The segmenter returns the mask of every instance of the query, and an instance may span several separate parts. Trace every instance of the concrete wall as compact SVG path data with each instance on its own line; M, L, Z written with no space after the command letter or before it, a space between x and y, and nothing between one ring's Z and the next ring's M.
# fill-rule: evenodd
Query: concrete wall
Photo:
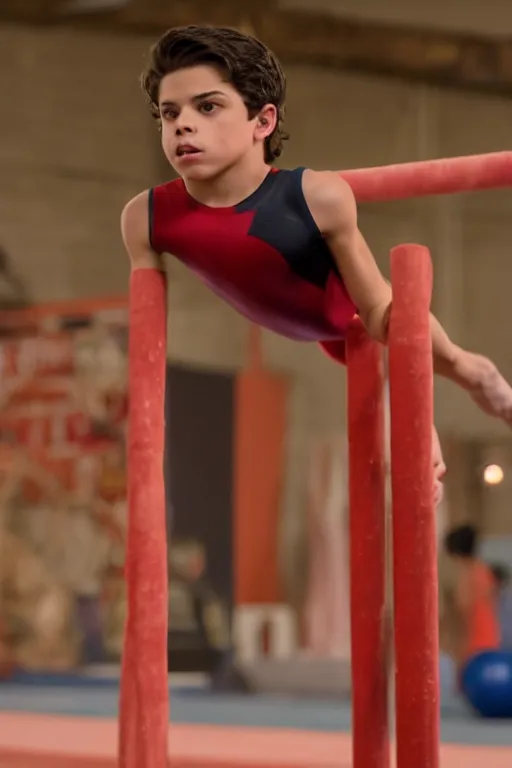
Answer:
M466 0L462 3L458 0L434 0L429 3L424 3L419 0L361 0L280 0L280 5L284 7L318 10L322 9L328 13L345 17L378 22L444 30L449 29L464 32L507 37L512 31L512 9L500 0L489 0L485 5L479 0Z

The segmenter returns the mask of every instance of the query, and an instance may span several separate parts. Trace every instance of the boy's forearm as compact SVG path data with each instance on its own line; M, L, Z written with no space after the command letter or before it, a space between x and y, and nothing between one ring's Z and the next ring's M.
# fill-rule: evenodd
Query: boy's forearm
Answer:
M444 329L434 315L430 314L430 324L432 340L432 347L434 366L434 371L440 375L455 380L457 375L457 363L462 350L453 343ZM387 345L389 337L389 328L392 311L392 301L388 304L377 307L365 317L362 318L367 330L371 337Z
M434 369L435 373L448 379L470 392L475 392L480 390L484 383L489 381L496 372L496 368L488 358L469 352L452 342L445 330L436 318L431 313L430 320L432 339Z
M476 355L465 350L453 342L435 316L430 313L430 325L432 341L433 365L435 373L450 380L468 391L474 391L480 388L483 381L489 378L495 368L490 360L480 355ZM370 336L384 344L388 344L389 326L392 310L392 301L375 308L362 319Z
M458 366L463 350L452 342L448 335L440 323L434 315L430 314L430 324L432 340L432 348L434 369L435 373L440 375L464 386L464 382L460 378L460 374L458 370Z

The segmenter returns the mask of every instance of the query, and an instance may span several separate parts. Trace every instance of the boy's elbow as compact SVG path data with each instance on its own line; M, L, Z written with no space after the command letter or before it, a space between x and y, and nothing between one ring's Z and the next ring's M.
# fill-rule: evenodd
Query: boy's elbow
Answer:
M375 307L368 311L359 314L369 336L373 339L383 344L387 344L389 331L389 327L391 308L391 301Z

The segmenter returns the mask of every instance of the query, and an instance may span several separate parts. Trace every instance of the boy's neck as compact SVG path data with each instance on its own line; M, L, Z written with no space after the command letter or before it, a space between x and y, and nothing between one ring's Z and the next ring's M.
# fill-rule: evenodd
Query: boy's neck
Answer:
M192 180L188 181L184 180L188 192L198 202L211 207L229 207L239 203L251 195L262 183L272 168L260 158L249 157L229 168L214 178L203 181Z

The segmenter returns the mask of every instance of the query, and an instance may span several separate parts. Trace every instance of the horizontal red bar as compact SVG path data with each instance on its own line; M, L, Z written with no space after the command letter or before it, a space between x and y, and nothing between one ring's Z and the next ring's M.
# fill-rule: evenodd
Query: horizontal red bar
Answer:
M494 153L367 168L340 172L340 174L351 186L358 202L386 201L433 195L438 195L506 187L512 186L512 150Z

